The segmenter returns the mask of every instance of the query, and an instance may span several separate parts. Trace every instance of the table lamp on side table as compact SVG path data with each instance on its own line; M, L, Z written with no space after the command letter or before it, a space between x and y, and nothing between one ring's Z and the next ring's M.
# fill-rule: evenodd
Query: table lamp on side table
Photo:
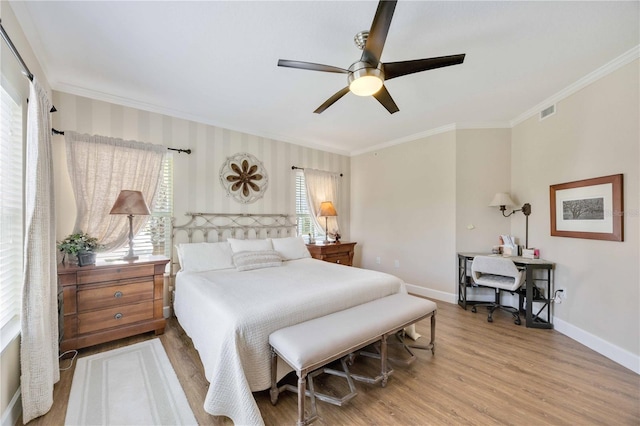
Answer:
M139 258L138 256L134 254L133 248L134 244L133 242L134 236L132 226L132 222L134 215L149 215L150 211L145 201L141 191L127 190L122 190L115 202L109 214L124 214L128 216L129 222L129 252L122 260L135 260Z
M325 217L325 238L324 242L325 244L329 243L328 236L328 217L334 217L338 215L331 201L325 201L321 203L318 216L321 217Z

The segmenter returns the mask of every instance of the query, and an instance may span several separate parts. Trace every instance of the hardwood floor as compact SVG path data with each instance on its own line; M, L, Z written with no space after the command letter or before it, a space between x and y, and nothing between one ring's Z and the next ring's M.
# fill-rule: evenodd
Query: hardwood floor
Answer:
M416 351L418 358L410 367L396 366L386 388L356 382L358 396L342 408L318 401L319 418L315 425L387 425L496 424L528 425L539 424L564 425L640 425L640 376L553 330L530 329L514 325L509 314L495 313L493 323L487 323L483 309L474 314L455 305L438 302L435 357L428 351ZM233 423L227 418L211 416L202 409L208 386L197 352L175 318L170 318L165 334L160 337L200 425L225 425ZM254 393L255 398L267 425L296 424L296 394L284 392L276 406L271 406L268 391ZM74 368L61 372L61 380L54 388L54 406L48 414L29 423L33 425L63 425ZM119 347L155 337L153 333L142 335L81 350L79 357ZM343 386L337 378L321 376L316 383L331 392ZM417 329L424 336L429 336L429 319L418 324ZM359 358L356 364L361 368L369 367L368 361ZM62 360L61 367L68 365L68 360Z

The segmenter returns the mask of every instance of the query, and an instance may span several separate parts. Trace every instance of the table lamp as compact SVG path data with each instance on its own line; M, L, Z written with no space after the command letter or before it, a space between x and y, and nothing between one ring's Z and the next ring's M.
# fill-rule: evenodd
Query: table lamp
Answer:
M150 211L144 199L142 192L131 190L122 190L118 196L109 214L124 214L128 216L129 222L129 252L122 260L135 260L139 258L138 256L134 254L133 248L134 244L133 242L134 236L132 226L133 215L149 215Z
M329 243L328 236L328 217L334 217L338 215L331 201L323 201L320 206L318 217L325 217L325 238L324 242L325 244Z

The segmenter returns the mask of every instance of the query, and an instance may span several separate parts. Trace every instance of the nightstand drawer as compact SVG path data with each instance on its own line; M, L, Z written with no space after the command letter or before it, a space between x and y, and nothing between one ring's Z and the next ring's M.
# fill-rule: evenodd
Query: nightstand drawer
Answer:
M120 306L101 310L78 314L78 334L94 332L100 330L153 319L153 301Z
M119 306L144 301L149 301L154 299L154 283L152 279L133 281L129 283L78 290L77 295L78 305L82 311L87 311L97 309L101 309L113 306Z
M327 255L323 260L327 262L335 263L340 264L351 266L351 263L349 254L345 254L339 254Z
M131 278L136 278L149 276L150 277L154 275L154 265L150 264L149 265L129 266L120 266L109 268L80 271L77 272L77 280L78 284L85 284L90 283L114 281Z

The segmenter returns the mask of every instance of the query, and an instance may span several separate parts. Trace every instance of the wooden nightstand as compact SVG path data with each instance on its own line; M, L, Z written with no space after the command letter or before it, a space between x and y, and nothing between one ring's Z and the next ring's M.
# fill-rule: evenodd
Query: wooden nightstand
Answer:
M352 242L342 242L340 243L332 243L324 245L312 244L307 244L307 247L312 257L316 259L324 260L324 261L352 266L354 253L354 246L358 243Z
M163 293L165 265L170 261L164 256L146 256L132 262L120 261L111 262L99 261L95 265L80 267L76 265L58 264L58 284L63 293L63 335L60 344L60 352L86 347L150 331L160 334L164 333L165 321L163 314Z

